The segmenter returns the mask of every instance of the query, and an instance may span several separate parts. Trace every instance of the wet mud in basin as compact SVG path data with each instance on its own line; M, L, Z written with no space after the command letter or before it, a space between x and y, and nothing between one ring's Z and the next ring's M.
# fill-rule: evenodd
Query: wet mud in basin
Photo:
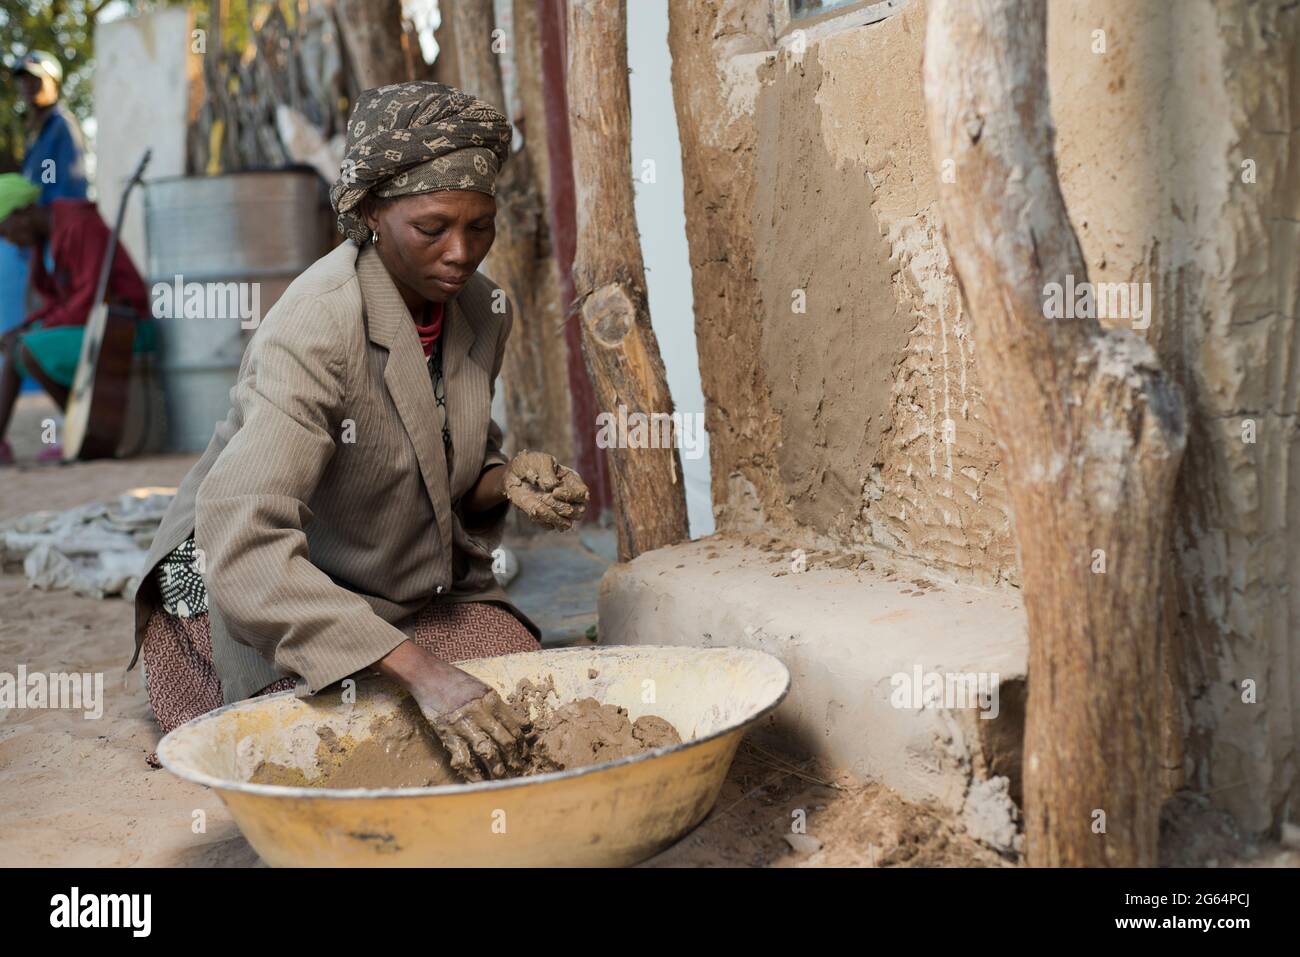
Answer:
M445 750L411 699L407 699L396 713L372 721L358 733L340 732L326 725L290 743L288 760L266 760L251 741L241 742L238 757L242 778L252 783L321 788L411 788L463 783L451 768ZM507 700L528 733L524 776L589 766L680 743L682 738L668 720L648 714L632 721L624 708L585 697L561 704L549 679L536 684L524 678Z

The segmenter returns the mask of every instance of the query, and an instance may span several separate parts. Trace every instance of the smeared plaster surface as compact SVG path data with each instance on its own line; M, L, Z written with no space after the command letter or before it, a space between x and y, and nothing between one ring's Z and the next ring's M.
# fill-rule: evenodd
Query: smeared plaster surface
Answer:
M1004 486L999 470L1000 453L987 420L986 406L978 385L974 344L948 257L930 208L889 224L896 297L913 321L907 348L898 358L893 374L892 423L879 455L879 498L863 509L871 540L985 580L1016 579L1015 556Z
M1008 779L1002 775L990 779L973 781L962 809L962 820L967 832L976 839L1004 853L1017 855L1023 848L1024 839L1018 828L1019 810L1010 797Z
M925 8L917 5L880 24L828 34L798 57L783 47L767 68L756 108L754 234L763 313L763 364L782 426L778 476L795 521L846 546L880 546L935 563L963 577L988 582L1015 578L1015 559L996 447L986 422L970 331L934 212L936 192L924 132L919 76ZM807 295L807 315L793 314L791 300L799 289Z
M869 208L870 184L862 166L835 163L822 148L819 112L812 100L822 77L817 58L808 55L800 66L784 51L770 67L781 79L760 94L757 119L755 249L762 313L762 359L781 429L779 479L796 521L846 539L860 511L862 481L888 421L891 367L906 342L907 330L899 318L890 278L889 249L880 236Z
M762 85L760 70L775 58L775 53L770 50L747 54L738 54L722 63L722 77L729 117L733 120L749 117L754 113L757 97Z

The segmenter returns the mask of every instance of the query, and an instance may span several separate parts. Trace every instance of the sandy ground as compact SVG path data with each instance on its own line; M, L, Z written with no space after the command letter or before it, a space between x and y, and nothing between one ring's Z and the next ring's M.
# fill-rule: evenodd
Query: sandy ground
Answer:
M88 720L79 712L48 710L0 710L0 861L7 865L162 865L255 863L256 858L215 795L148 767L144 761L159 736L137 673L123 686L124 670L132 651L132 606L118 599L102 601L29 589L23 575L0 574L0 669L12 673L20 662L34 671L104 672L104 716ZM196 456L167 456L128 461L8 468L0 472L0 519L44 508L65 508L104 498L138 485L177 485ZM206 811L206 832L193 833L194 810Z
M717 803L701 825L676 844L641 866L656 867L1007 867L1015 864L955 829L949 816L905 801L887 788L877 785L854 785L830 771L745 741L738 751Z
M0 712L0 857L6 865L209 865L254 863L256 859L215 794L148 767L144 762L159 737L136 671L125 688L122 676L131 651L131 608L118 598L102 601L28 589L22 575L0 575L0 657L6 671L21 661L31 670L104 672L104 715L97 720L64 710L17 710ZM206 833L191 832L195 809L206 812Z

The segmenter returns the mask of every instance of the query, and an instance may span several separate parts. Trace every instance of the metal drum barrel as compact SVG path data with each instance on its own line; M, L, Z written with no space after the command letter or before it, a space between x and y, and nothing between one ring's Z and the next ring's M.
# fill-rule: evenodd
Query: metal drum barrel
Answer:
M172 177L148 182L145 192L149 296L159 335L160 366L167 412L167 449L174 451L200 452L208 445L216 424L226 418L244 347L258 325L295 277L329 250L333 233L325 184L313 170L292 170L234 173L208 177Z

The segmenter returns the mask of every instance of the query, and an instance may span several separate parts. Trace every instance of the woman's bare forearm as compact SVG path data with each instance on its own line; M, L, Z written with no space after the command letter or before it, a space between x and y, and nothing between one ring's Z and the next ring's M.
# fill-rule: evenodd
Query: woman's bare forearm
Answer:
M496 464L483 471L474 487L464 496L463 505L465 511L471 513L488 511L497 507L506 501L505 487L506 465Z
M487 686L460 669L445 661L408 639L373 664L375 670L404 686L429 713L448 713L486 692Z

